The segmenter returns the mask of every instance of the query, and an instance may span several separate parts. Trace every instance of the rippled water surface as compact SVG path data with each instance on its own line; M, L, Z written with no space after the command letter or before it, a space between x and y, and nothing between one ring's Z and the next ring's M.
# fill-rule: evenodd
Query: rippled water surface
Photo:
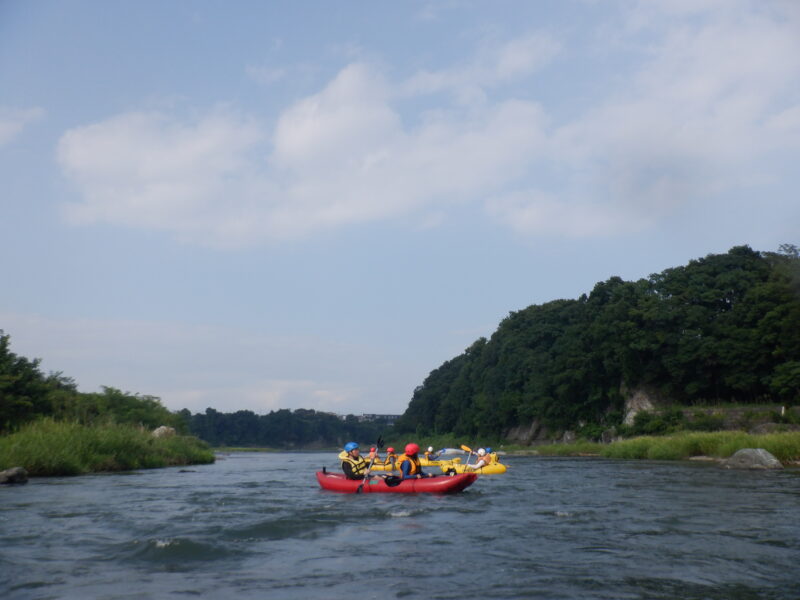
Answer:
M629 598L800 599L800 472L732 472L705 464L510 457L507 475L481 477L471 488L458 495L342 495L319 490L313 472L323 465L336 466L335 454L241 454L222 455L214 465L68 478L35 479L25 486L0 487L0 598L253 598L475 598L625 599Z

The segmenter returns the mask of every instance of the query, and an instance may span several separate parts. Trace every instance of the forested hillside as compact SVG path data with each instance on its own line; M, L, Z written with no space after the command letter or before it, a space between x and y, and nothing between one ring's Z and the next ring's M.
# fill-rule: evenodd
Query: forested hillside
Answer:
M792 403L800 402L800 258L797 247L785 244L777 253L755 251L746 246L735 247L725 254L711 255L637 281L624 281L617 276L597 284L588 295L531 306L507 316L490 339L480 338L463 353L435 369L416 390L397 428L422 434L452 432L468 435L503 436L510 428L537 420L552 428L573 428L580 422L615 425L621 422L625 393L643 385L671 403L683 405L726 402L749 403L773 402Z

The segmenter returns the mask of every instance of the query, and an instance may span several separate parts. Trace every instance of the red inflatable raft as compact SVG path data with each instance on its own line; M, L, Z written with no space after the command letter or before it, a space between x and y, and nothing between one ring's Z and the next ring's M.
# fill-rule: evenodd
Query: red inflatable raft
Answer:
M399 477L386 480L379 477L371 478L365 483L361 480L349 480L343 474L318 471L316 474L318 482L323 489L345 493L357 493L359 486L363 485L360 493L453 493L462 491L469 486L477 479L478 475L474 473L457 474L452 476L439 476L428 478L408 480L400 480Z

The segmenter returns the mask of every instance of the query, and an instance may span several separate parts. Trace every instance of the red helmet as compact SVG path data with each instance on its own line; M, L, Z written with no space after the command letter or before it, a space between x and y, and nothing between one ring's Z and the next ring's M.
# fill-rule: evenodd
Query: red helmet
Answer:
M414 455L418 453L419 452L419 448L418 444L414 443L410 443L405 446L405 454L408 455Z
M392 447L388 447L387 450L388 453L394 453L395 451L396 450Z
M370 452L375 452L376 450L376 448L375 447L371 447L370 450Z

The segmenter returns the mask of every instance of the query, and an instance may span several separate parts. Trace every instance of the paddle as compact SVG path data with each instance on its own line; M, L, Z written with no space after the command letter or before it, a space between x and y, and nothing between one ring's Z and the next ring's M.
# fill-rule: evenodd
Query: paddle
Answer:
M473 452L471 448L467 446L462 444L461 449L468 453L467 459L465 464L464 465L464 473L468 472L467 467L469 464L470 459L473 453Z
M368 479L370 470L374 463L377 453L383 446L383 440L381 435L377 440L375 446L377 450L376 453L372 457L365 473L364 478L361 483L356 490L356 493L362 493L364 485Z

